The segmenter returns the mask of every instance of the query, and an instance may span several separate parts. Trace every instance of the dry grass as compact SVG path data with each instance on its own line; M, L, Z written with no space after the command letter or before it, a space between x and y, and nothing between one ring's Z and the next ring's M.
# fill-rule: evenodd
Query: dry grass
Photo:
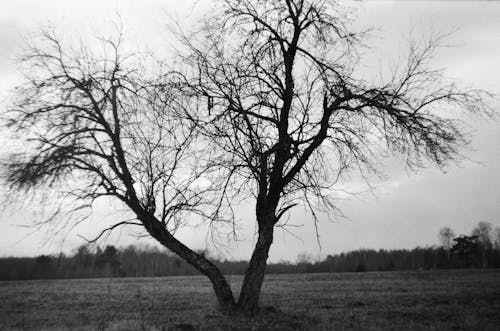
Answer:
M7 330L181 330L298 330L500 330L500 270L464 270L460 271L434 271L289 275L267 275L262 298L263 311L253 318L241 316L224 316L217 311L210 285L203 277L188 277L70 280L0 282L0 330ZM235 276L230 279L235 289L239 288L242 277Z

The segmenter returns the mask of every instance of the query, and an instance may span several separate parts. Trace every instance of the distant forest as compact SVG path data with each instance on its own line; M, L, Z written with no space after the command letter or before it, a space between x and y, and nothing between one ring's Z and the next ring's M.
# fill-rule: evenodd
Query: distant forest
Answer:
M386 250L362 249L345 253L329 255L323 260L314 262L308 254L300 254L295 263L283 262L268 264L267 273L272 274L355 272L430 269L465 268L500 268L500 228L492 229L490 223L480 222L470 235L455 236L451 228L444 228L439 232L440 246L410 249ZM129 246L125 248L117 248L112 245L107 245L102 250L100 246L82 245L71 255L43 255L36 257L12 257L0 258L0 280L57 279L74 278L125 277L149 277L199 274L195 269L172 253L153 247L141 247ZM244 274L248 261L232 261L211 259L225 274Z

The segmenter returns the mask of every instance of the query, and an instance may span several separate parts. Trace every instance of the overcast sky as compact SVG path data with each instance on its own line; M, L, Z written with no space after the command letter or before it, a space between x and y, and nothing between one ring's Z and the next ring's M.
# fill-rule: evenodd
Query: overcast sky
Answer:
M406 173L402 165L391 163L386 166L386 180L373 180L376 187L374 191L339 201L339 206L349 219L333 221L324 220L319 224L321 249L317 243L313 224L309 215L298 208L291 213L290 222L301 226L288 229L301 239L277 229L275 243L270 252L270 260L275 261L283 259L294 261L299 253L304 252L317 256L360 248L407 248L436 244L439 229L448 225L458 234L468 234L478 221L487 221L500 227L500 122L467 120L473 143L463 153L470 159L442 171L437 169L428 169L417 174ZM372 40L373 46L367 64L384 65L404 53L406 39L411 31L414 37L432 30L445 33L455 31L447 40L451 46L439 51L434 64L445 69L447 75L466 85L500 93L500 2L456 1L379 1L358 2L357 26L376 27L379 38ZM110 21L119 15L124 23L129 42L142 48L146 47L159 55L166 54L173 44L165 25L175 19L187 27L197 13L210 6L210 0L201 0L195 8L192 1L162 1L96 0L92 1L46 0L17 0L13 1L0 1L0 101L1 112L6 107L9 91L20 79L14 59L21 51L25 39L39 27L48 23L66 35L77 38L109 31ZM33 229L21 227L36 219L39 210L28 205L23 211L0 214L0 256L50 254L62 251L69 252L84 242L78 235L90 237L111 220L105 206L98 206L90 221L74 229L67 235L53 235L50 230L33 233ZM242 229L239 242L231 244L226 252L226 258L249 258L253 242L254 220L252 214L253 206L241 206ZM205 229L201 227L195 230L187 229L178 233L178 237L192 247L203 248L205 244ZM153 242L144 239L139 241L131 235L134 231L124 230L110 237L106 243L117 245ZM362 191L367 187L353 178L351 190ZM0 133L0 141L6 150L7 138ZM492 106L498 109L500 104L492 100Z

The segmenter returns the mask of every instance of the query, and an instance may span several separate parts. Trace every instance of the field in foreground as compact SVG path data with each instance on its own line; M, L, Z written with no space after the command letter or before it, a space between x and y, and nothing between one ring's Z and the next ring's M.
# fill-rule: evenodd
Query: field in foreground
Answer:
M267 275L262 296L262 312L252 319L241 316L226 317L217 311L209 282L202 277L181 277L67 280L0 282L0 330L24 329L68 330L251 330L472 330L500 330L500 270L454 270L450 271L431 271L287 275ZM234 289L239 289L241 276L233 276L229 278Z

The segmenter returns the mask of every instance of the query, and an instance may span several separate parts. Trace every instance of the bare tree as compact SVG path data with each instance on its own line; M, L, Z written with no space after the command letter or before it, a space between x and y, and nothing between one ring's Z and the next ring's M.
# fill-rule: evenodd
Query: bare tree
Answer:
M491 231L492 233L492 224L488 222L480 221L477 225L473 230L471 234L473 236L477 236L479 242L483 248L488 249L492 248Z
M495 248L498 250L500 250L500 227L495 227L493 230L493 235Z
M492 224L488 222L480 221L477 225L473 230L471 234L472 236L477 238L478 252L479 261L480 265L484 268L488 267L488 260L487 256L493 248L493 243L491 235L492 235Z
M204 169L211 177L212 183L220 188L220 211L231 218L231 202L249 198L255 202L257 240L244 279L237 305L246 312L257 309L269 251L273 241L275 227L284 225L283 216L297 204L304 204L310 208L316 225L318 211L337 212L333 192L334 186L343 175L353 170L366 174L377 171L377 160L382 156L400 155L412 170L431 164L441 167L457 158L459 148L467 142L456 112L464 111L475 115L484 114L487 109L482 91L461 89L444 78L442 71L429 68L429 62L442 40L438 37L410 45L408 57L385 82L374 82L358 77L355 70L366 33L350 31L348 15L333 0L228 0L219 2L221 10L206 20L199 32L191 35L179 34L188 51L182 59L182 67L170 76L183 95L175 108L195 124L198 132L211 142L213 147L202 157Z
M450 250L453 245L453 240L456 236L452 229L448 227L443 227L439 232L439 240L443 248L447 249L445 250Z
M145 59L125 53L121 50L122 37L111 39L101 39L97 49L104 49L98 52L90 46L75 50L66 45L50 30L37 39L21 61L26 77L26 83L16 89L14 106L7 112L5 120L12 134L25 144L23 150L10 156L4 163L4 178L14 194L18 192L36 197L48 190L55 192L58 203L53 214L37 225L48 224L63 219L63 226L80 222L86 219L96 200L110 199L118 202L126 208L128 216L102 231L94 240L123 225L139 225L160 243L185 260L211 280L220 305L225 307L233 305L233 297L230 287L217 267L201 254L195 252L173 237L177 229L188 224L187 214L194 214L203 218L209 216L212 203L203 198L210 195L210 188L204 188L199 179L201 174L193 172L195 159L190 155L196 151L190 147L194 137L192 123L173 118L167 107L173 94L166 90L167 85L157 79L148 79L148 73L143 64Z
M441 167L458 156L458 148L467 143L459 122L453 119L457 109L479 114L486 110L482 93L458 88L444 79L441 72L428 68L428 62L441 39L432 39L427 43L411 45L408 59L386 83L375 83L356 77L355 70L364 34L352 32L341 8L329 0L230 0L220 2L220 11L206 22L202 33L182 40L190 52L182 59L181 69L151 80L146 79L140 61L120 54L119 42L103 40L110 52L98 57L86 50L70 55L52 34L44 35L47 43L34 48L23 61L28 68L28 83L17 90L18 104L8 113L9 125L30 147L8 160L6 178L13 191L34 192L47 185L61 194L61 207L71 206L69 212L75 215L90 208L95 200L111 197L126 206L134 220L118 222L103 232L121 225L138 224L159 242L188 262L211 280L220 306L231 311L235 308L253 313L257 308L275 227L287 225L283 216L296 205L304 204L310 208L316 225L318 211L337 212L333 193L334 186L343 175L354 169L364 174L377 171L377 158L382 155L401 154L407 165L416 170L429 162ZM249 199L255 202L257 238L237 303L225 278L215 265L177 240L173 234L186 223L187 212L209 220L210 225L229 224L237 231L233 208L236 202Z

